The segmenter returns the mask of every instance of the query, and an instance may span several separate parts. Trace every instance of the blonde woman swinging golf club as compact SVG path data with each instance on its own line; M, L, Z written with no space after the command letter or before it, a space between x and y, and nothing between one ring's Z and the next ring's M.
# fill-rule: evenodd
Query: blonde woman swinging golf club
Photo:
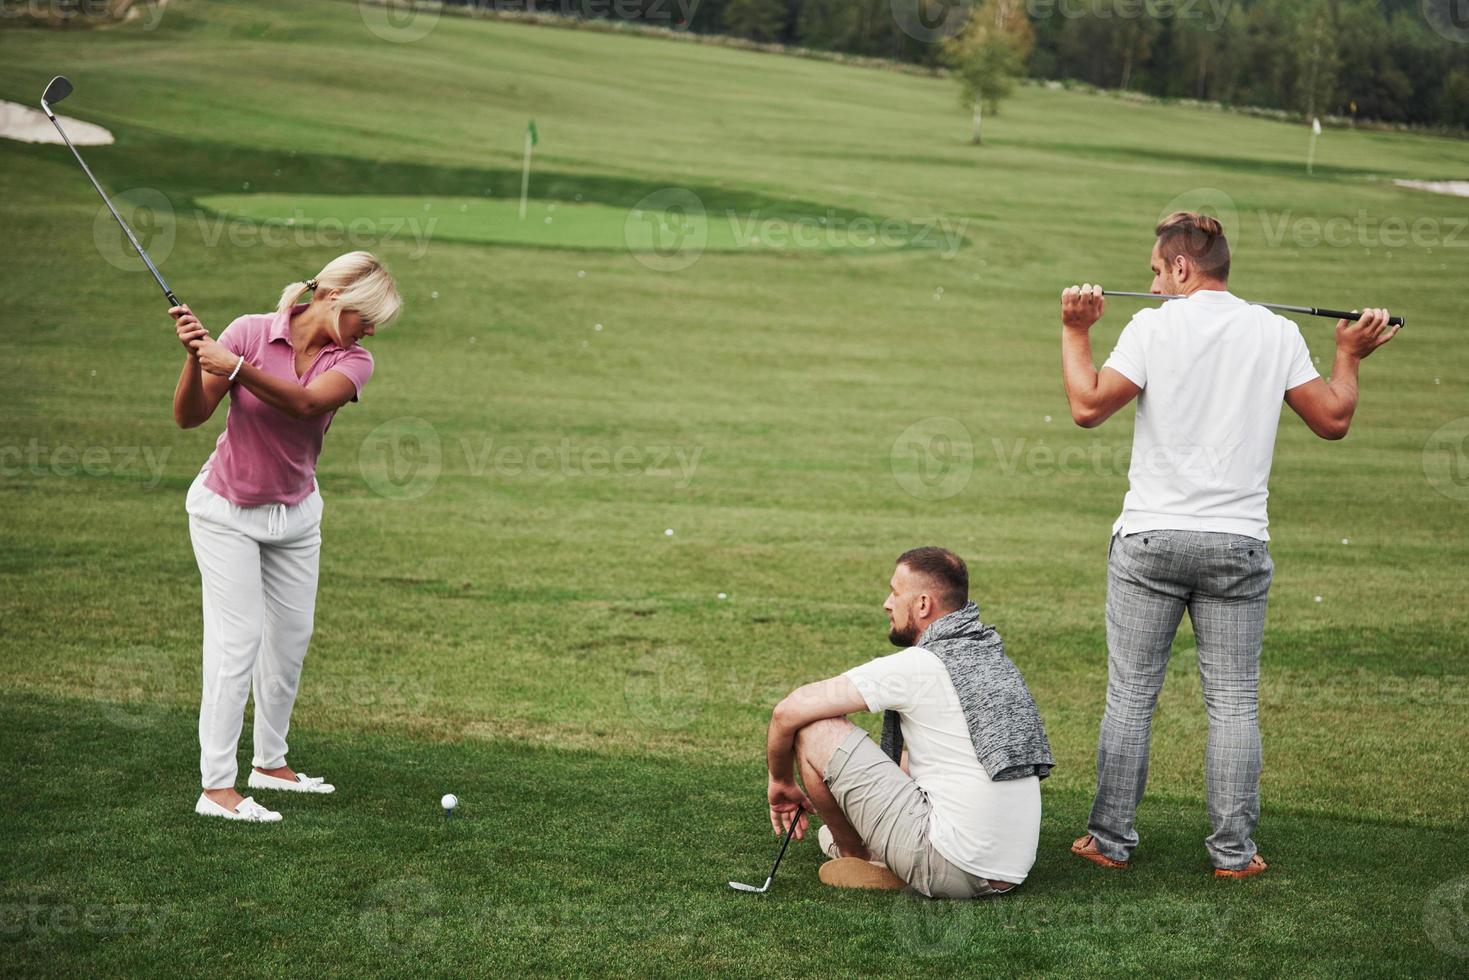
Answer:
M188 352L174 395L173 414L179 427L191 428L207 422L226 393L231 395L226 427L187 495L190 534L203 586L203 671L199 729L202 787L195 813L251 822L276 822L282 817L236 791L238 744L246 701L253 687L255 706L251 788L329 794L335 787L288 767L286 735L313 626L321 537L322 499L314 480L317 458L335 410L358 397L373 372L373 358L359 343L397 315L402 303L390 274L372 254L358 251L333 259L314 278L287 285L274 312L241 316L214 340L186 305L171 308L179 339ZM306 305L295 302L308 290L312 295Z

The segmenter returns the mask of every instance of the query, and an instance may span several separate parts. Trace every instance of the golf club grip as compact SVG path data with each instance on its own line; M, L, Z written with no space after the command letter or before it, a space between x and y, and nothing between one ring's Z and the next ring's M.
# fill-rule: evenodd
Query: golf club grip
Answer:
M1315 315L1328 318L1346 319L1354 321L1360 319L1360 312L1341 311L1322 308L1318 308L1313 311ZM1386 325L1401 327L1405 326L1405 318L1398 316L1391 316Z

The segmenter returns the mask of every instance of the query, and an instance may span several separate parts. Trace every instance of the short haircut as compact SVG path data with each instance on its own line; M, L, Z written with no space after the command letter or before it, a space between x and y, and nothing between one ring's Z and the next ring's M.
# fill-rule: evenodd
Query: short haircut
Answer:
M1158 224L1155 230L1159 251L1164 261L1170 264L1180 255L1189 257L1204 275L1227 282L1230 269L1230 249L1221 224L1217 219L1204 214L1180 211L1169 215Z
M928 578L936 587L936 599L945 607L953 611L961 609L968 603L968 573L966 564L956 553L940 547L928 546L909 550L898 557L896 564Z

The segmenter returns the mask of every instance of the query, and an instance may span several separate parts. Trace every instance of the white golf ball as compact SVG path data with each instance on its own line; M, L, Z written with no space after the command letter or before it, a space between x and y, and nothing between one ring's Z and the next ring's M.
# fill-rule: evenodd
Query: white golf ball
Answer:
M444 810L451 811L456 808L458 802L457 797L453 794L445 794L441 799L441 805Z
M719 600L723 600L727 599L727 593L721 592L716 595Z
M1314 597L1314 601L1319 604L1324 601L1322 596L1318 595Z
M669 536L670 537L674 535L674 530L671 528L667 528L664 532L665 536Z

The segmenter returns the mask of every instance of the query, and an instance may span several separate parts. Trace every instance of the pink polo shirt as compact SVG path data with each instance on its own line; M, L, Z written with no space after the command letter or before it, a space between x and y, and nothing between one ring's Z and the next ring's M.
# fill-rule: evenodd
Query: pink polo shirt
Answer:
M296 419L262 401L237 381L231 388L226 426L205 466L205 487L242 507L276 503L295 505L310 495L315 488L315 466L334 412L307 419ZM307 308L298 304L289 314L273 313L240 316L218 337L221 344L261 371L305 386L327 371L339 371L353 382L358 397L373 372L373 358L367 350L355 344L345 349L331 342L318 353L302 377L297 378L289 332L291 318Z

